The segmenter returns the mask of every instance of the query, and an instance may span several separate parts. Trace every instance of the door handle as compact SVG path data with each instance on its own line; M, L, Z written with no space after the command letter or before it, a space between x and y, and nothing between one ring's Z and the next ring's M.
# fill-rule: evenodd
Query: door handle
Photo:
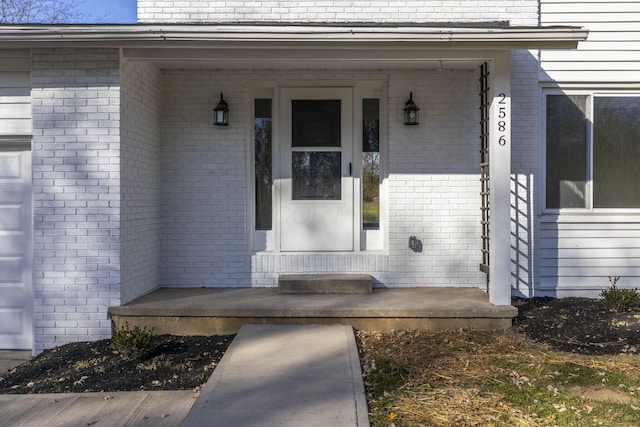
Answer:
M350 161L349 166L349 175L351 178L352 174L352 164Z

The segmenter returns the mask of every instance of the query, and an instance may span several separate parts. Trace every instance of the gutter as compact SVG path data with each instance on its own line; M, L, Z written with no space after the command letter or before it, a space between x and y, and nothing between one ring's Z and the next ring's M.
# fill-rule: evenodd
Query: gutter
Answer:
M550 27L487 27L453 26L367 25L258 25L254 24L196 25L173 24L161 25L134 24L130 25L32 25L28 26L0 25L0 46L4 48L60 46L108 47L211 47L223 43L239 44L248 43L289 44L294 43L329 44L352 43L366 45L380 43L415 43L424 47L429 45L454 47L458 45L467 48L471 45L482 47L489 45L507 48L551 48L574 49L579 42L587 39L588 31L581 27L554 26Z

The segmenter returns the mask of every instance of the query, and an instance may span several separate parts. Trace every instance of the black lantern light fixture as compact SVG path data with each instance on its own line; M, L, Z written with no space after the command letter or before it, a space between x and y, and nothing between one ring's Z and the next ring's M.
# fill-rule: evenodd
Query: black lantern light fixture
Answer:
M406 101L404 109L404 125L419 125L419 113L418 113L420 109L414 104L412 97L412 92L410 92L410 97L408 101Z
M227 102L223 98L223 94L221 91L220 96L220 101L214 109L215 119L214 124L218 126L228 126L228 114L229 110Z

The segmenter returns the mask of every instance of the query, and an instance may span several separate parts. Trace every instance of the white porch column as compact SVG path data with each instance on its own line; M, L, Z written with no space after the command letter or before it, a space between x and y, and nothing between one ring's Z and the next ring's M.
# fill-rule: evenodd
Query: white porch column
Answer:
M511 143L511 90L510 67L510 51L496 53L490 65L490 78L489 87L491 92L489 151L490 173L490 238L489 267L490 275L489 292L490 302L497 305L511 305L511 289L510 208Z

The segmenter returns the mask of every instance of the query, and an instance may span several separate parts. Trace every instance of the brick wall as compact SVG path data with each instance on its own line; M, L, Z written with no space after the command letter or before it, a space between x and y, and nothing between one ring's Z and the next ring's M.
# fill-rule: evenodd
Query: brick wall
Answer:
M393 73L390 81L389 120L389 150L390 172L389 182L390 214L390 270L396 275L391 282L406 285L480 285L485 276L477 270L480 260L480 215L478 97L478 70L468 71L430 71ZM400 115L410 89L414 94L414 100L421 109L421 125L417 127L403 126ZM415 235L423 241L424 249L420 255L406 249L409 235Z
M121 112L122 112L121 175L122 208L121 215L121 277L122 283L121 292L123 304L154 289L159 286L160 223L160 119L161 97L161 73L154 65L143 62L130 62L123 60L121 65L122 89Z
M457 22L508 21L513 25L536 25L538 21L538 2L533 0L448 0L444 2L440 0L417 0L413 1L399 0L380 1L372 0L304 0L282 1L276 0L248 1L236 0L221 2L194 0L166 1L152 0L138 0L138 21L142 23L165 22L298 22L412 22Z
M260 71L202 71L165 71L162 143L162 196L161 283L165 286L273 286L279 272L372 272L379 283L390 286L442 285L457 286L480 286L485 276L477 270L480 259L479 161L478 146L478 71L370 71L366 70ZM385 82L389 89L389 173L390 239L389 252L382 254L363 254L307 255L261 253L252 256L247 246L247 197L248 95L247 82L258 82L266 87L294 80L302 84L330 85L339 82L370 80ZM422 114L422 125L414 127L402 126L402 109L411 89ZM230 127L219 128L212 125L212 110L222 89L230 106ZM416 235L425 245L422 253L414 253L407 246L410 235Z
M200 71L163 71L164 105L162 119L161 199L162 207L161 238L161 283L165 285L188 286L222 286L247 285L249 268L245 221L246 213L247 155L246 112L244 87L247 80L255 80L257 76L245 73ZM213 126L213 109L219 100L221 90L230 106L230 127Z
M114 49L94 50L68 49L37 49L32 52L33 158L34 262L33 280L35 352L71 341L99 339L110 336L110 322L107 311L108 306L120 304L120 97L118 63L118 51Z

